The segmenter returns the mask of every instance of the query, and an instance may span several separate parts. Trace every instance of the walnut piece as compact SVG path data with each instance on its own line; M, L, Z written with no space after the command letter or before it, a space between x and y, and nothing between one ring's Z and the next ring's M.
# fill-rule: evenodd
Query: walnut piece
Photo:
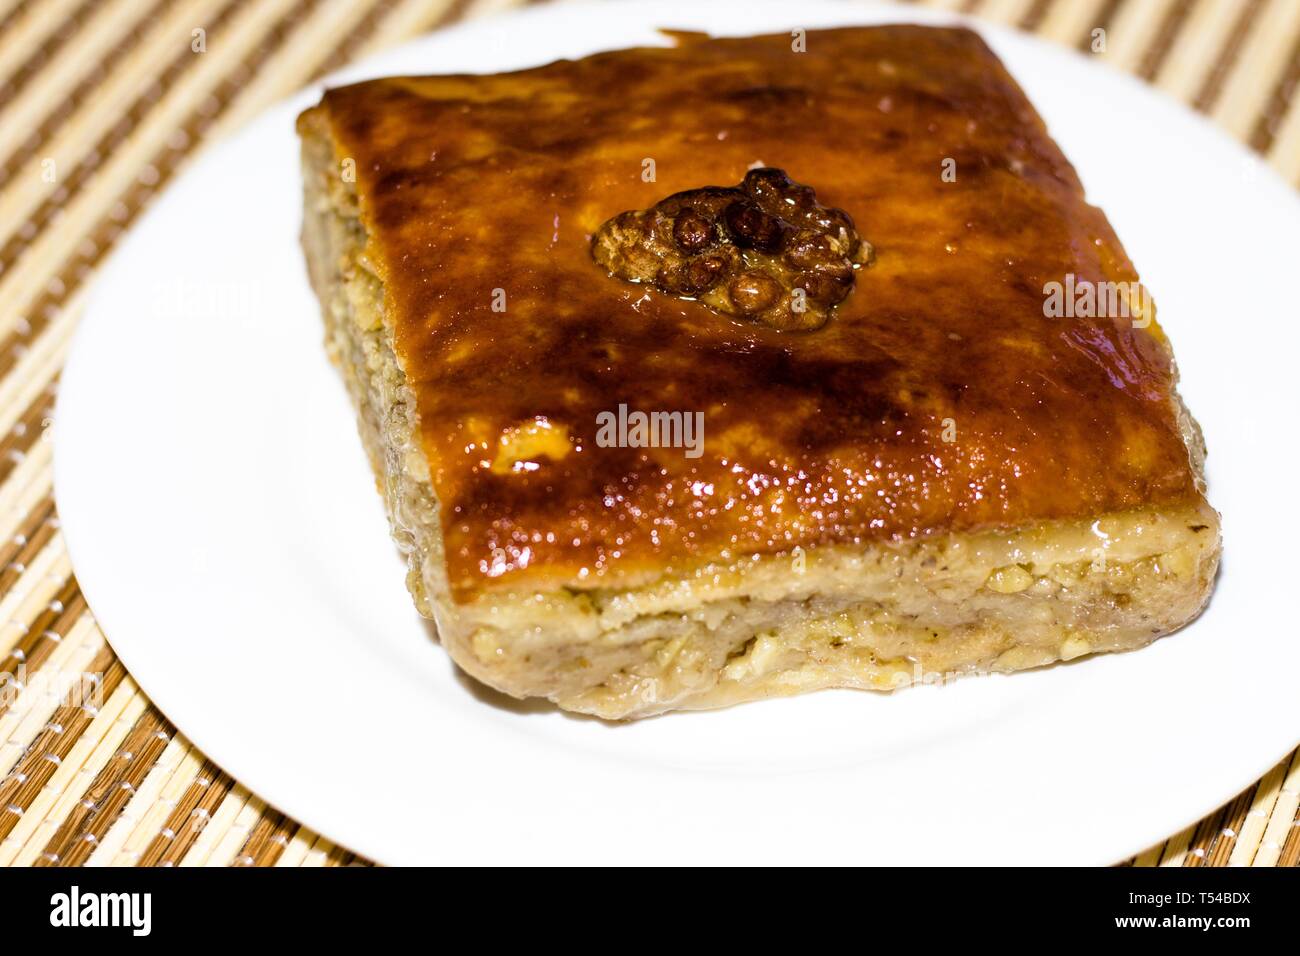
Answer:
M852 292L857 270L871 259L871 246L860 238L848 213L819 204L813 188L794 182L780 169L764 167L750 170L738 187L707 186L674 194L645 210L627 210L606 221L592 237L592 257L612 275L633 282L647 282L666 293L703 302L716 311L760 322L781 331L814 330L825 324L833 308Z

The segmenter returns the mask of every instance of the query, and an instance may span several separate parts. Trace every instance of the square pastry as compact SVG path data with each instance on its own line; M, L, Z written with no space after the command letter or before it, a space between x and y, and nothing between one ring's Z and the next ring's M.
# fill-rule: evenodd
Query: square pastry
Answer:
M888 26L733 39L681 34L672 48L628 49L510 74L388 78L332 90L300 118L305 180L304 248L327 328L327 346L349 389L416 603L463 670L501 691L612 719L836 687L886 689L973 673L1014 670L1144 645L1194 619L1210 596L1220 550L1219 519L1204 497L1201 434L1177 395L1174 356L1131 261L1021 90L976 33L961 29Z

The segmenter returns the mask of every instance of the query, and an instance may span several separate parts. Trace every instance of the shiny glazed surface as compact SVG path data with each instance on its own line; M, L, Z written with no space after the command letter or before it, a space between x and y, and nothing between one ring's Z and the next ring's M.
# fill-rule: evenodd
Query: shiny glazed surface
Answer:
M897 538L998 527L1188 500L1200 495L1173 408L1171 353L1157 326L1136 330L1130 318L1044 318L1045 282L1137 280L1103 213L1086 204L1077 177L1016 85L976 34L962 30L893 26L808 33L806 53L793 52L789 35L712 42L689 36L678 48L620 51L513 74L381 80L330 91L325 99L340 159L354 159L372 266L384 281L399 354L419 404L423 441L442 515L448 570L456 600L470 600L488 587L613 586L697 561L835 542ZM830 323L813 333L780 332L713 313L704 306L611 278L589 257L590 234L609 216L703 184L737 182L755 162L780 167L852 216L877 257ZM703 454L692 460L679 448L597 447L598 414L628 410L704 413ZM940 176L948 158L957 161L955 183ZM655 182L643 181L646 159L654 159Z

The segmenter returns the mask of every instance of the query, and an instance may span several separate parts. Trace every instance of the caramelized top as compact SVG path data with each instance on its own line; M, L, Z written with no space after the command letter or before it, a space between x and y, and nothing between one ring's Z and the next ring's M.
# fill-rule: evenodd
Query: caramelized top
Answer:
M503 75L384 79L329 91L324 98L339 158L353 158L371 258L384 282L398 353L415 395L442 520L452 595L464 603L495 587L622 587L703 561L826 543L893 539L1016 525L1195 498L1200 491L1174 412L1172 356L1157 324L1118 318L1045 317L1046 284L1061 282L1070 300L1090 282L1135 282L1138 277L1103 214L1085 202L1077 176L1016 84L976 34L965 30L891 26L809 32L805 52L794 52L790 35L720 40L687 35L676 48L625 50ZM737 182L756 164L778 167L851 216L876 255L826 326L811 332L784 332L608 275L589 254L592 235L607 218L683 190ZM608 446L621 405L627 421L636 412L703 413L703 448Z

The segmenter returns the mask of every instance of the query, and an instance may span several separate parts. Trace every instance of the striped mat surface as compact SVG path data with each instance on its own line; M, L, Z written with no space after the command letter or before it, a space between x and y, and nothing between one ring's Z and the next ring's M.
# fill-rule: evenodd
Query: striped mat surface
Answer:
M59 529L51 485L50 418L60 371L91 275L140 213L204 145L228 133L267 105L340 65L439 26L515 6L519 0L0 0L0 864L18 866L134 865L339 866L367 863L273 809L194 748L145 697L105 641L79 590ZM1300 0L936 0L922 5L961 10L1087 50L1098 28L1107 31L1104 58L1193 106L1267 158L1290 183L1300 182ZM1300 865L1300 750L1216 812L1126 863L1145 866ZM83 692L23 694L23 688L90 673L104 675L96 706L82 706ZM207 52L195 56L193 30L204 30Z

